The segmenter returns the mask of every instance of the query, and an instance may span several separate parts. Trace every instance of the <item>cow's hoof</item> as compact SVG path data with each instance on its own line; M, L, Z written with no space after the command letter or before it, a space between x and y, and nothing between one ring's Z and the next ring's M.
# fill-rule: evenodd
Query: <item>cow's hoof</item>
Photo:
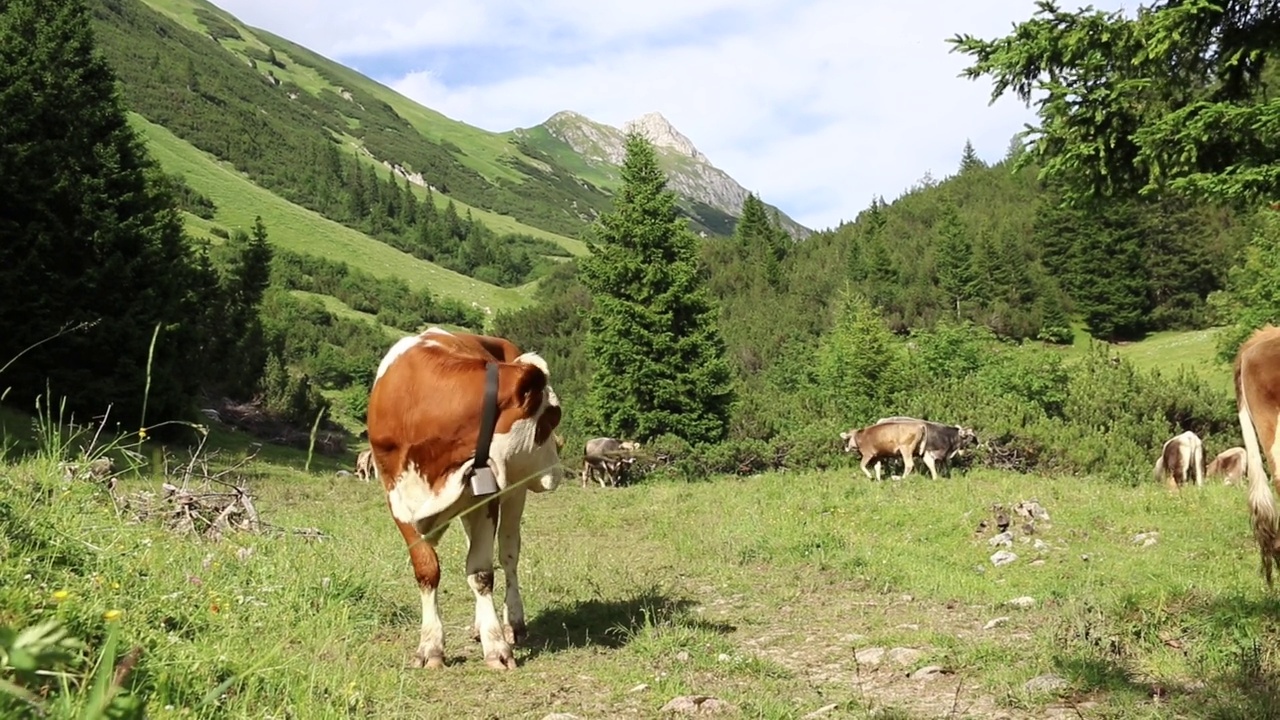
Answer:
M498 670L511 670L516 668L516 664L514 656L509 647L508 649L494 651L486 655L485 659L486 665L490 668Z
M504 637L509 645L522 645L527 637L527 630L524 622L517 622L504 626Z
M421 651L416 651L411 661L411 667L416 668L439 669L445 666L443 655L435 653L425 654Z

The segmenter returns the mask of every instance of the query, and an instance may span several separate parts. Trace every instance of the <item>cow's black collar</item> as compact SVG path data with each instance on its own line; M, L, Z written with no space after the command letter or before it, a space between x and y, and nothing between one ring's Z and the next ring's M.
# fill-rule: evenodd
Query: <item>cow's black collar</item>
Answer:
M499 492L493 471L489 464L489 453L493 435L496 428L497 414L497 398L499 379L499 368L496 362L491 361L486 363L486 377L480 429L473 463L470 473L470 482L472 494L476 496L490 495Z

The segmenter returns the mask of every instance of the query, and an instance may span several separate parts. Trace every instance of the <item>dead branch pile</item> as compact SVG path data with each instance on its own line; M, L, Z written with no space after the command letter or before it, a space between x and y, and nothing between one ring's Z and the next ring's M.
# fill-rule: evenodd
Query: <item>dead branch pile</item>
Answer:
M301 429L282 420L265 409L259 401L239 402L224 398L217 404L216 413L220 421L271 443L303 449L310 447L311 439L310 428ZM316 433L315 452L332 457L346 452L348 434L341 427L326 419Z
M210 462L218 453L202 453L203 444L183 463L171 469L172 455L166 455L162 471L166 479L159 492L143 490L123 495L111 494L119 511L131 515L135 522L157 522L166 529L180 535L193 535L216 542L227 534L236 532L259 533L267 529L284 530L262 521L246 484L247 476L243 469L255 456L251 454L216 472L210 469ZM312 539L321 539L324 534L314 527L287 531Z

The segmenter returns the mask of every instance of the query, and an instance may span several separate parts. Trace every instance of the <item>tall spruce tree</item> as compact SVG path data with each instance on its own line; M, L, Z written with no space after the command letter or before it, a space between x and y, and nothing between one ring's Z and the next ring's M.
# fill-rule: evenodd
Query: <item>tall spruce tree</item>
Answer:
M599 432L644 440L668 432L693 443L718 441L724 438L734 393L723 340L717 326L718 311L698 261L697 239L677 212L674 193L668 189L651 142L632 132L626 139L626 156L622 169L623 185L612 212L602 216L596 231L601 242L581 264L580 279L592 296L586 345L594 367L588 403Z
M145 419L146 423L175 417L188 407L202 381L198 324L206 298L197 290L212 285L198 267L171 196L166 193L143 146L127 123L111 69L95 49L91 16L81 0L8 0L0 3L0 153L0 364L73 322L91 322L92 327L34 347L0 375L0 389L11 388L10 401L29 403L49 386L55 404L63 395L80 420L111 408L108 419L132 428ZM148 385L148 354L157 326L158 334Z

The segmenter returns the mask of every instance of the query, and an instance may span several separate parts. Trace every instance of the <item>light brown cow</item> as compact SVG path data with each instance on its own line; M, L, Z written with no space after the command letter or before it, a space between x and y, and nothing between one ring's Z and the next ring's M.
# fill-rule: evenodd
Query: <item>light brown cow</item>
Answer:
M1262 573L1268 586L1273 586L1273 568L1280 556L1278 516L1274 494L1264 464L1264 449L1273 473L1280 468L1280 447L1277 443L1277 424L1280 420L1280 328L1268 325L1249 336L1238 352L1234 365L1234 380L1239 420L1246 450L1247 500L1256 542L1259 548Z
M873 425L840 434L845 443L845 452L857 451L862 457L860 467L869 479L873 477L866 467L871 463L875 464L875 480L881 481L881 459L895 455L901 455L904 465L903 478L907 477L914 468L914 455L923 453L923 446L927 436L926 425L922 422L909 422L893 421ZM934 479L938 478L932 455L924 453L924 460Z
M1194 472L1196 486L1203 486L1204 472L1203 443L1193 431L1186 431L1165 442L1153 469L1153 476L1156 482L1164 481L1170 490L1177 490L1180 485L1188 481Z
M355 469L355 475L365 482L369 482L373 471L372 454L372 450L367 449L358 454Z
M1206 477L1213 477L1221 476L1225 484L1230 485L1243 476L1246 464L1246 450L1242 447L1232 447L1218 454L1206 467Z
M414 657L414 666L436 668L444 666L444 637L437 596L441 573L436 547L451 521L460 515L467 538L466 577L476 601L474 623L487 665L499 669L515 667L513 647L525 638L525 620L517 573L521 542L520 527L527 491L552 491L563 475L553 435L562 417L559 402L550 384L547 363L535 353L523 353L506 339L444 331L433 327L420 335L403 338L392 347L380 363L371 392L367 420L369 441L391 514L406 543L420 591L423 611L420 642ZM499 623L492 596L494 583L493 562L495 534L506 583L505 622ZM492 396L492 434L488 448L479 448L487 398ZM487 455L488 462L476 469L476 455ZM491 376L495 379L491 396L486 391ZM497 494L485 487L486 480L498 488Z

